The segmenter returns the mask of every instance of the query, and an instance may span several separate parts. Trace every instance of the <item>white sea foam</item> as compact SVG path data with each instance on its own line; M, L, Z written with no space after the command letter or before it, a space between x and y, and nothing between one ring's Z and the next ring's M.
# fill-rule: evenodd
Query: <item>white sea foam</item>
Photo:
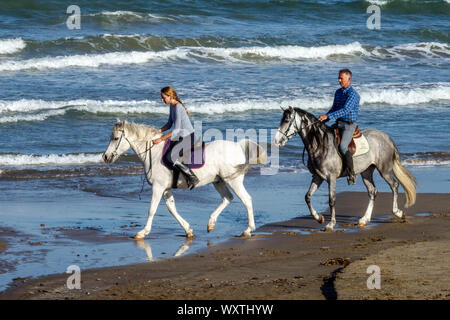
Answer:
M365 0L368 2L375 5L382 6L387 4L389 2L386 0Z
M102 157L101 153L90 154L86 153L82 153L78 154L60 154L38 155L12 154L0 154L0 167L36 166L55 165L82 165L99 163L103 163Z
M448 58L450 55L450 47L447 43L431 42L423 42L421 43L414 43L400 44L395 46L383 47L378 46L373 48L368 48L369 53L370 51L369 57L382 58L391 58L404 59L408 57L436 58Z
M157 22L167 20L171 21L175 21L177 20L168 16L162 16L154 14L148 13L137 13L137 12L118 10L120 11L104 11L96 13L89 14L88 16L99 17L104 16L108 17L127 18L131 18L138 21L147 21L151 22L153 21Z
M139 14L131 11L124 11L118 10L120 11L105 11L98 13L89 14L89 16L97 16L101 15L112 16L129 16L142 17Z
M208 55L214 55L228 59L231 58L241 58L252 57L284 59L319 59L326 58L333 55L343 55L363 53L365 51L359 42L354 42L346 45L331 45L315 47L305 47L292 45L269 47L257 47L259 46L236 48L201 48L201 51Z
M113 100L98 101L96 100L88 100L54 101L50 101L27 99L20 99L22 100L12 101L0 100L0 123L16 122L23 121L44 121L50 117L64 115L68 110L83 111L93 113L127 114L132 113L142 114L145 113L166 113L168 109L162 106L157 106L155 101L143 100L138 101L134 100L125 101Z
M131 52L118 52L102 54L92 54L65 56L50 57L25 60L17 60L0 63L0 71L17 71L31 69L43 70L44 69L58 69L70 67L82 67L97 68L103 65L115 65L138 64L142 64L151 61L158 61L174 59L187 58L187 51L176 48L171 50L156 52L139 52L135 51Z
M436 42L403 44L391 47L378 47L362 46L358 41L343 45L332 45L313 47L293 46L260 46L233 48L187 47L179 47L162 51L147 51L115 52L100 54L91 54L37 58L25 60L11 60L0 63L0 71L16 71L32 69L42 70L47 69L57 69L71 67L81 67L98 68L102 66L115 65L140 64L174 60L185 60L198 63L199 59L210 59L222 62L226 61L231 63L240 62L250 63L261 60L277 61L292 60L328 59L341 55L346 55L356 57L365 56L370 58L383 59L414 57L431 58L443 58L450 55L450 47L446 44Z
M19 112L23 113L30 112L61 109L84 111L92 112L94 113L101 112L122 113L120 112L129 113L134 112L139 113L148 112L148 108L155 107L155 111L162 109L161 104L150 100L129 100L125 101L117 100L105 100L101 101L97 100L82 99L63 101L47 101L39 99L23 99L12 101L4 100L0 100L0 113L11 112Z
M0 39L0 54L9 54L14 53L20 51L26 47L26 44L24 40L20 38L17 38L13 39Z
M439 85L432 87L400 88L389 88L385 89L381 88L377 89L368 89L362 88L359 92L361 96L361 104L381 104L405 106L408 105L415 105L435 101L446 100L450 100L450 84L439 84Z
M408 159L402 161L402 165L409 166L446 166L450 165L450 160L446 159Z
M65 114L65 110L54 110L50 111L44 112L37 114L23 114L8 116L4 116L0 117L0 123L11 123L24 121L28 122L43 121L53 116L63 115Z

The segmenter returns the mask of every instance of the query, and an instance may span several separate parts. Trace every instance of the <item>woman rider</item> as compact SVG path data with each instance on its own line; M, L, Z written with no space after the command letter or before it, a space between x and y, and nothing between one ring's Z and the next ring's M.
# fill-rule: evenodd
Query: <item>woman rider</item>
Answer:
M186 152L189 153L195 142L194 135L194 130L188 116L188 111L182 101L178 98L177 94L173 88L168 86L161 89L161 98L164 103L170 105L170 113L168 121L163 127L159 129L159 132L163 132L169 130L173 125L174 127L172 131L153 141L153 143L157 144L171 137L171 143L167 151L164 156L165 160L172 165L173 169L182 172L186 179L189 188L192 189L199 181L195 174L185 165L178 159L180 150L188 151Z

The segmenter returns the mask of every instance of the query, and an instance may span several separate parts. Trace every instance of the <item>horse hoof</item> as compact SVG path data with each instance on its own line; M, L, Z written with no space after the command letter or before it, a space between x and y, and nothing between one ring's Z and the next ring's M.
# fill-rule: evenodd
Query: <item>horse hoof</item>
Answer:
M396 217L401 219L405 217L404 212L401 210L397 210L394 214Z
M357 225L359 228L364 228L366 225L366 223L361 221L359 221Z
M138 235L137 233L134 237L135 240L142 240L146 237L142 235L138 233Z
M186 238L190 239L194 237L194 233L192 229L190 229L186 234Z
M245 238L249 238L251 237L251 233L248 231L244 231L241 235L240 237Z
M212 231L213 229L214 231L215 225L208 225L207 227L207 231L208 233Z
M318 220L319 224L323 224L325 221L325 219L323 215L321 215L319 222Z
M327 226L324 228L325 233L326 232L332 232L333 231L333 227Z

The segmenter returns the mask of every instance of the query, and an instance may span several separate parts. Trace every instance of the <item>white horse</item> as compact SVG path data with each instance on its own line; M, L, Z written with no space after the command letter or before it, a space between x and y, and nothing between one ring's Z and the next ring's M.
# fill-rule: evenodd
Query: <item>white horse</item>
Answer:
M243 184L244 177L251 164L265 164L267 160L267 154L263 147L248 139L244 139L238 142L218 140L205 144L205 155L206 163L200 169L193 169L199 181L195 188L212 183L222 198L222 202L210 216L207 228L208 232L212 231L219 215L232 200L233 196L227 186L228 185L240 199L246 208L248 215L248 228L241 234L248 237L255 228L253 212L252 199L246 190ZM144 228L135 235L135 239L142 239L150 233L153 219L160 201L163 196L168 209L186 232L186 237L191 238L194 234L188 222L181 217L176 209L173 195L171 190L172 186L173 172L164 166L162 162L163 142L155 145L151 141L161 136L157 129L148 127L142 124L128 123L119 120L114 126L112 136L108 147L103 156L103 160L107 163L113 163L125 152L131 148L143 163L147 182L152 185L152 198L147 222ZM184 175L179 175L177 187L181 189L188 189Z

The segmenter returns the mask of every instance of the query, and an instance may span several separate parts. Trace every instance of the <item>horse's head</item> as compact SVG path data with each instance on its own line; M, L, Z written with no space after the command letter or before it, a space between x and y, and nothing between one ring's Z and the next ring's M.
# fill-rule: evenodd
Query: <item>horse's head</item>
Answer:
M281 120L280 125L276 134L273 142L276 146L280 147L285 145L288 140L297 133L297 129L296 120L297 113L290 105L287 109L280 108L284 111Z
M126 129L125 120L121 121L118 118L118 122L114 125L109 145L103 155L103 160L107 163L112 163L116 161L119 157L131 147L129 142L126 136Z

